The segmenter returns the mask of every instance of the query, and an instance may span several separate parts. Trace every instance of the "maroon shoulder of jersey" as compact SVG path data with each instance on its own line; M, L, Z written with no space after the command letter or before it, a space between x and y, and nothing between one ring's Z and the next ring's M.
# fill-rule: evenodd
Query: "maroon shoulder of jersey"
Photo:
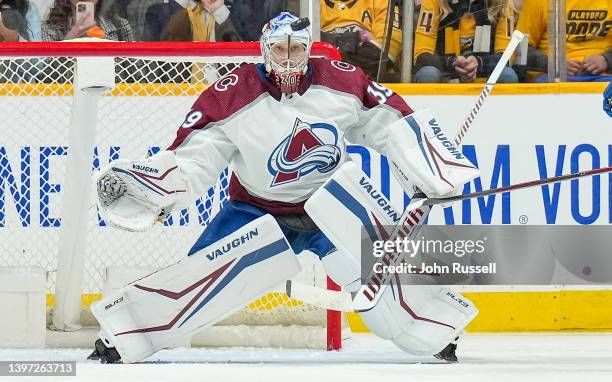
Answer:
M179 147L192 132L208 128L210 124L224 120L237 113L268 90L260 78L255 64L246 64L218 80L209 86L198 98L187 115L183 124L178 130L174 141L167 150L173 150Z
M345 62L322 59L311 59L310 62L313 66L313 73L312 84L329 88L333 90L350 94L356 97L360 100L364 107L369 109L379 105L384 104L399 111L404 116L410 115L413 111L399 95L387 88L375 82L364 73L362 69L351 64Z

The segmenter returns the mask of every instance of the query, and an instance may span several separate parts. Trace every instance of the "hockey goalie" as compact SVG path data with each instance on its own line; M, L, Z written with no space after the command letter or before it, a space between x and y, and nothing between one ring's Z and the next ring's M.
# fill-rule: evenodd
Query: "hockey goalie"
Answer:
M366 175L347 157L346 141L372 148L390 159L393 171L409 194L416 189L430 197L439 197L453 193L479 174L476 169L454 146L428 110L414 112L400 96L368 78L361 69L343 62L309 58L312 40L308 21L284 12L266 24L260 41L264 64L246 64L214 83L199 96L168 149L142 160L116 160L96 175L98 206L105 220L118 228L142 232L157 223L169 211L187 207L214 184L221 170L229 165L233 171L229 187L230 199L205 229L184 259L130 284L91 306L100 324L100 337L90 358L106 363L139 361L191 334L214 324L301 271L295 254L309 250L320 258L328 275L346 291L353 292L360 288L360 250L350 243L359 242L359 230L349 228L371 216L387 226L394 223L388 216L390 202L359 191L359 182ZM360 313L372 333L390 341L410 354L433 355L448 361L455 360L456 338L478 312L470 301L444 287L399 285L392 283L372 308ZM346 215L346 225L337 220Z

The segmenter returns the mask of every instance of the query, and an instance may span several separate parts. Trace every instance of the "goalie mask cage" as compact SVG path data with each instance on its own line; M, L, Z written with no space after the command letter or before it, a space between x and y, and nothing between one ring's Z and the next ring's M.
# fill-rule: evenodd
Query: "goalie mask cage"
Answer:
M183 257L227 198L229 169L220 174L218 183L186 210L173 212L163 223L144 233L131 233L108 227L98 214L94 203L91 176L92 172L116 158L141 158L170 144L190 107L204 89L242 64L261 62L259 43L132 43L110 42L61 42L57 43L4 43L0 45L0 170L0 267L40 267L47 271L47 305L50 310L49 326L58 331L77 331L91 323L87 308L92 301L100 298L105 288L117 288L156 269L169 265ZM203 345L298 347L340 349L342 327L349 328L339 312L327 311L290 299L283 293L272 291L218 324L194 336L193 341ZM299 256L303 269L297 280L322 287L335 288L314 256L307 254ZM326 44L314 43L311 56L339 60L338 50ZM77 346L92 346L86 342Z

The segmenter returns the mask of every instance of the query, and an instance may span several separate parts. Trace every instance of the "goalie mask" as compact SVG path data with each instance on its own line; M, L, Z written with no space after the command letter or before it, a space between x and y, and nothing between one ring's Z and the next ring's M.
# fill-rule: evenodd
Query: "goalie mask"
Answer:
M278 16L274 18L264 26L260 40L260 44L266 70L274 80L282 93L289 94L296 92L302 79L307 71L307 65L312 43L312 39L309 26L311 22L306 18L299 18L287 12L283 12Z

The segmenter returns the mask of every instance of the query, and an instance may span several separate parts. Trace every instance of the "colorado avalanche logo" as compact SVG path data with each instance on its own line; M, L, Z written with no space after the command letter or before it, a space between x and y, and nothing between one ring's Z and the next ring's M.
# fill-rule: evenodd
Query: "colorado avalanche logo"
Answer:
M271 187L296 181L302 176L316 170L322 173L328 172L336 167L340 161L341 152L338 146L338 135L336 129L329 124L319 123L311 125L296 118L292 133L284 139L273 151L268 162L268 170L273 177Z

